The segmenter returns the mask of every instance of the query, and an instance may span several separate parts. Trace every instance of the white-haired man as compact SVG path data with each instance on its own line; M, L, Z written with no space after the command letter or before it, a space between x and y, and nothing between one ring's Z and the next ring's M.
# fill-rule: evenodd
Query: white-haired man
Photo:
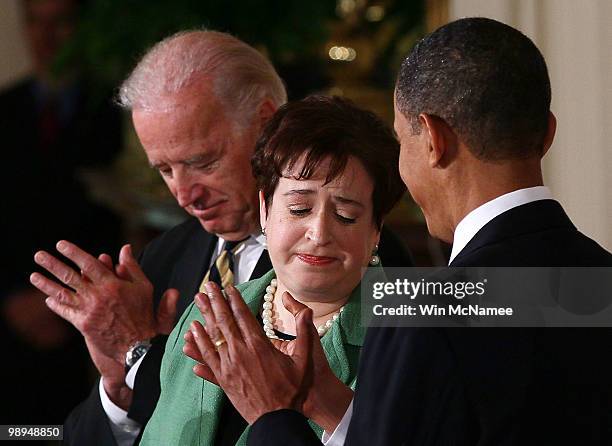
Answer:
M88 399L71 414L65 424L64 439L67 444L129 445L133 443L152 413L159 396L159 369L167 335L173 329L176 314L180 315L205 281L212 280L223 286L230 282L240 283L260 276L271 268L259 226L257 189L251 171L250 160L260 129L286 99L285 87L271 64L252 47L227 34L211 31L191 31L177 34L158 43L142 59L120 89L119 103L131 112L135 129L151 166L158 170L178 203L193 217L152 242L136 262L129 245L122 247L117 266L106 253L96 258L67 241L59 241L56 249L81 269L81 275L48 253L41 251L35 254L35 261L62 282L63 286L35 272L31 277L32 283L49 297L47 303L51 309L77 327L83 335L101 378ZM392 240L381 243L380 257L395 265L411 264L409 255ZM383 246L393 247L386 255Z
M154 408L159 391L159 364L165 342L163 335L172 331L176 311L180 314L192 299L202 280L214 266L222 281L230 272L238 283L259 276L271 268L258 223L258 198L249 163L254 144L262 126L287 99L284 85L271 64L255 49L229 35L211 31L193 31L176 34L158 43L146 54L120 88L119 103L131 112L136 131L151 166L157 169L181 207L194 217L158 238L147 247L137 263L128 244L121 249L118 265L113 266L109 256L103 255L97 259L67 241L58 242L58 251L82 268L80 275L46 252L37 252L35 261L58 278L66 288L34 272L31 278L33 284L49 296L47 303L52 310L75 325L83 334L93 360L101 375L100 383L85 402L74 411L66 422L65 441L74 444L131 444ZM222 253L232 264L229 272L215 262ZM226 252L226 247L239 241L239 245Z

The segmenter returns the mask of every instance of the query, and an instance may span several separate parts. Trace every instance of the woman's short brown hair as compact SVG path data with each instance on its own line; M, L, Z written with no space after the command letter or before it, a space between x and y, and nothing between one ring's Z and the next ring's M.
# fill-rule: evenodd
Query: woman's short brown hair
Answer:
M296 179L309 179L322 161L329 159L330 163L325 182L327 184L343 173L349 158L354 157L359 160L372 179L374 186L372 198L374 221L379 229L385 216L395 205L406 190L398 172L399 145L390 129L377 116L354 105L350 100L338 97L310 96L304 99L283 105L267 124L257 142L252 161L253 174L268 206L270 205L279 180L286 170L292 170L297 161L304 157L304 164Z

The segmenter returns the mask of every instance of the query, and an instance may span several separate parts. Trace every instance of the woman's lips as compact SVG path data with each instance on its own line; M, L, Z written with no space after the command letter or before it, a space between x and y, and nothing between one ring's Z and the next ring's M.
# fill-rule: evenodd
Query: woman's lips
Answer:
M316 256L308 254L297 254L298 258L305 263L316 266L321 266L329 264L335 261L336 259L332 257L320 256Z

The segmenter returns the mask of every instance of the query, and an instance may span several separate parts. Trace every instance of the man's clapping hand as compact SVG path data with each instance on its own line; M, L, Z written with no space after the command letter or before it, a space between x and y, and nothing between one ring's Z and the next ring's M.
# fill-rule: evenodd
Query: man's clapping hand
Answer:
M178 297L178 290L170 289L164 293L156 316L153 309L153 287L133 256L130 245L123 246L119 255L119 263L114 267L110 255L103 254L96 258L70 242L60 241L56 246L59 252L79 267L80 273L45 251L38 251L34 257L35 262L56 277L61 284L47 278L38 272L30 275L30 282L47 296L46 302L51 310L74 325L83 335L93 361L104 379L104 387L111 400L126 410L131 401L131 391L126 387L124 365L125 355L131 345L137 341L151 338L158 334L168 334L173 328Z

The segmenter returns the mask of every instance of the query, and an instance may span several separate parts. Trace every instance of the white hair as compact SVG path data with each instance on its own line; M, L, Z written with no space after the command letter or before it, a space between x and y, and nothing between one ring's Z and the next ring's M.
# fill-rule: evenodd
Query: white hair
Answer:
M212 90L227 112L238 119L243 126L249 125L258 107L265 98L269 99L278 107L287 101L286 91L283 83L270 62L260 53L249 45L226 33L204 30L179 32L159 42L148 51L120 87L118 101L120 105L129 110L137 109L158 110L161 102L192 83L212 81Z

